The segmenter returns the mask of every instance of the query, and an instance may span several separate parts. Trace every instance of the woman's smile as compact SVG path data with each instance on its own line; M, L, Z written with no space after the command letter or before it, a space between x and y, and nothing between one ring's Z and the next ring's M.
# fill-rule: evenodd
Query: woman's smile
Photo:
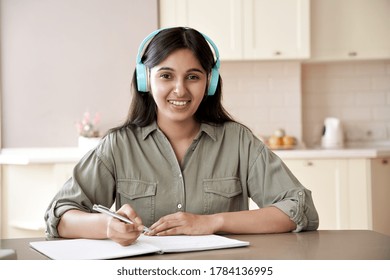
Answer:
M190 100L168 100L169 103L175 106L182 107L183 107L190 103L192 101Z

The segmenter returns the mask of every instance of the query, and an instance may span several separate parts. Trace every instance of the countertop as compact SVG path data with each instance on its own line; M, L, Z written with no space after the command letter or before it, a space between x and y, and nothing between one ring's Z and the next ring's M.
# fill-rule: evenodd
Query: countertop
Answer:
M390 236L367 230L319 230L296 233L266 234L240 235L226 235L228 237L250 242L250 246L246 247L204 251L198 251L182 253L156 254L151 254L132 257L128 259L135 260L197 260L262 260L317 260L390 260ZM42 260L48 258L34 250L29 246L29 242L46 240L43 238L32 238L26 239L21 238L17 239L4 239L0 240L0 249L12 249L16 251L16 255L18 259L31 260Z
M9 148L1 149L0 154L0 164L13 164L17 165L38 164L63 163L77 163L87 151L84 149L80 149L76 147L60 147L56 148Z
M390 157L390 146L388 147L350 147L338 149L332 149L312 148L302 149L280 150L273 150L280 158L285 159L333 159L340 158L344 159L353 158L365 158L369 159Z
M18 165L37 164L64 163L77 163L87 151L87 150L74 147L61 147L57 148L5 148L0 151L0 164L14 164ZM365 158L369 159L378 158L390 157L390 145L380 145L374 146L365 145L361 146L349 146L345 148L339 149L304 148L285 150L273 150L277 155L283 159L332 159L341 158L345 159L352 158Z

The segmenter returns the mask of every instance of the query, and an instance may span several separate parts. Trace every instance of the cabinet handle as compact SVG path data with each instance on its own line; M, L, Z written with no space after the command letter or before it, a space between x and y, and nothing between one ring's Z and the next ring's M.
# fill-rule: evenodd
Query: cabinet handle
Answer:
M353 57L357 56L357 52L356 52L352 51L354 52L350 52L349 51L348 56Z
M387 165L388 163L388 159L383 159L382 162L383 165Z
M282 53L279 51L275 51L274 54L276 56L280 56Z
M304 163L304 166L312 166L315 164L313 162L309 161L308 161Z

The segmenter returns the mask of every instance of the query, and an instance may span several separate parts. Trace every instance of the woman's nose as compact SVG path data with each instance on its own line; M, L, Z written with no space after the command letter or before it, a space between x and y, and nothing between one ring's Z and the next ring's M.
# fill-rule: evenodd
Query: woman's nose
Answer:
M185 95L185 87L184 82L180 81L178 81L175 86L175 90L173 91L177 94L176 95L180 97L181 96Z

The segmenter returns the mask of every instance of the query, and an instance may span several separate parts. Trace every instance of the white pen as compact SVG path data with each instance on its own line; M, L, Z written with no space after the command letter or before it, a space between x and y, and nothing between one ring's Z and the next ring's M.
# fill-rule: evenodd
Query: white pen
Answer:
M95 204L94 206L93 204L93 210L94 210L101 213L106 214L113 217L118 219L126 223L133 224L134 224L134 222L125 217L118 214L112 211L108 208L104 206ZM151 231L150 229L145 226L144 227L142 232L145 233L147 233Z

